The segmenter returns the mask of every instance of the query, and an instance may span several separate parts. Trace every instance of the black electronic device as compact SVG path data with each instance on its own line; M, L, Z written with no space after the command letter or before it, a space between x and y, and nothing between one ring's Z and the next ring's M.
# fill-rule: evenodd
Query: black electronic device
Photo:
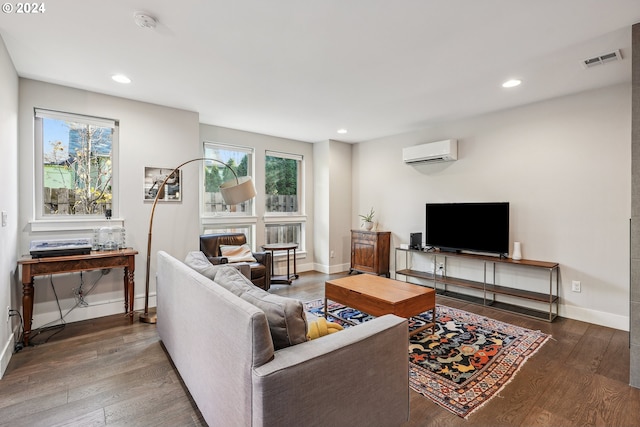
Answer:
M422 248L422 234L423 233L420 232L416 233L410 233L410 241L409 248L412 249L417 250L421 250Z
M426 203L426 226L425 241L426 245L438 248L443 251L467 251L497 254L502 256L508 254L509 248L509 202L485 202L483 203Z
M90 254L92 247L91 240L87 238L77 238L75 239L60 239L42 240L30 241L30 253L33 258L42 258L59 256L82 255Z

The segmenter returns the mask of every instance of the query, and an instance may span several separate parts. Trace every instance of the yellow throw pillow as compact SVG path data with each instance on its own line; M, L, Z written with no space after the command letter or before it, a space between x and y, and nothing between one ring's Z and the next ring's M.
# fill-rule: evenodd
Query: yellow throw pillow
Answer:
M316 321L309 323L308 330L308 338L309 340L317 338L333 333L343 330L343 327L337 323L332 322L328 322L324 317L320 317Z
M222 256L227 258L229 263L242 262L258 262L253 256L250 247L246 244L238 246L232 245L221 245L220 249Z

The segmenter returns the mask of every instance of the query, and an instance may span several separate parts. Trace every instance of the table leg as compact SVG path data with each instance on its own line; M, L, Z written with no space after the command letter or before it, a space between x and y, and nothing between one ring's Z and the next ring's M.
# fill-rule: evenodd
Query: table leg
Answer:
M125 267L124 277L125 285L125 313L129 313L129 318L131 323L133 322L134 314L134 291L135 287L134 278L134 272L131 268Z
M32 322L33 306L34 286L33 277L30 277L30 281L23 284L23 330L24 328L23 337L23 343L26 348L29 344L29 340L31 332Z
M271 273L272 277L275 276L274 263L274 258L275 252L274 250L270 250L271 254Z
M126 315L129 311L129 286L128 273L128 269L126 266L124 269L124 275L123 280L124 290L123 288L124 294L124 307L125 313Z
M293 251L293 262L294 276L293 274L294 279L298 279L299 277L298 273L297 275L296 262L296 248L294 248Z
M290 265L290 254L289 249L286 250L287 254L287 273L286 280L287 280L289 284L291 284Z

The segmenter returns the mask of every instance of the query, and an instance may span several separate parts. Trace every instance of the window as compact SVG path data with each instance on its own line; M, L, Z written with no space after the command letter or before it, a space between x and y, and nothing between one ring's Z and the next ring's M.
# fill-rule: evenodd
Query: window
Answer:
M220 190L220 185L225 182L234 178L233 172L223 165L216 162L204 161L203 216L210 216L220 215L231 216L250 216L253 212L253 199L234 206L227 206L224 202ZM206 142L204 144L204 157L218 160L230 166L236 173L239 177L244 176L251 176L253 169L253 149L249 148L225 145Z
M36 167L36 219L57 219L83 216L104 217L108 211L113 215L116 190L114 156L117 148L118 123L114 120L36 109L35 114Z
M304 225L305 221L303 201L303 157L299 155L267 151L265 159L265 240L266 244L279 243L297 243L300 249L304 249Z
M299 206L299 183L300 183L302 156L271 152L266 152L265 179L265 191L266 213L300 213Z
M267 244L280 243L296 243L301 246L302 226L301 222L296 223L269 223L265 224L265 229L266 237L265 241Z

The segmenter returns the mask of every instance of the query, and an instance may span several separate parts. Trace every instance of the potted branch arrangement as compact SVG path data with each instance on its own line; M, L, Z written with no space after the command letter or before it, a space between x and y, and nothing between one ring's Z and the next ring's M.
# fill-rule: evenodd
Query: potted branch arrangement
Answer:
M373 220L375 212L374 211L372 207L370 211L368 214L364 215L359 215L363 222L362 225L366 230L370 231L373 227Z

